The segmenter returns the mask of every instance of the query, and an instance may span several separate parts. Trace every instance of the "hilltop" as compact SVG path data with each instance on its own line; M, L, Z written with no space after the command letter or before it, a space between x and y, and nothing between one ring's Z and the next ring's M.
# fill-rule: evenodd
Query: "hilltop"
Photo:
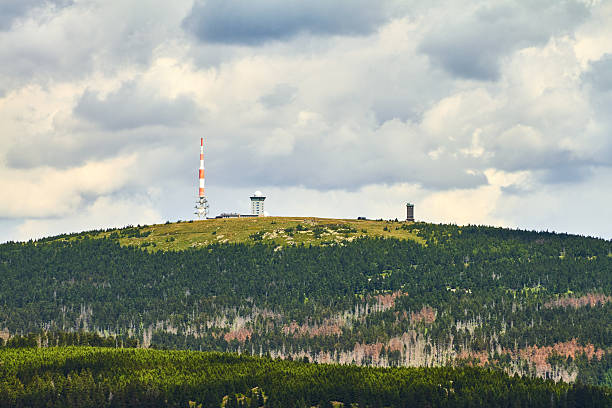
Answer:
M350 242L358 238L369 237L393 238L425 243L415 230L405 228L411 223L394 221L358 220L305 217L245 217L241 218L214 219L150 225L81 233L57 237L45 240L62 239L78 239L83 237L98 238L106 237L117 241L122 245L146 248L150 251L169 250L181 250L206 246L221 243L265 243L277 246L300 245L330 245Z

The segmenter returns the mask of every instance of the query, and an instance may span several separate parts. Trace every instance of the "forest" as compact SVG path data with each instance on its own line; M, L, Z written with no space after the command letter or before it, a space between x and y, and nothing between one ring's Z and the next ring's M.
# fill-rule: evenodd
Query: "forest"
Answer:
M104 235L94 232L0 245L0 334L6 339L36 333L73 332L86 331L135 341L139 347L227 352L322 363L336 363L383 367L424 366L482 367L549 379L612 386L612 243L608 240L548 232L522 231L488 227L381 221L377 226L381 231L404 232L419 239L404 239L364 236L342 241L325 242L327 232L340 229L334 224L292 227L286 234L309 233L322 239L318 245L300 244L280 246L266 242L263 234L249 233L246 242L215 243L176 250L150 250L150 244L121 245L120 236L148 236L143 226ZM343 235L360 231L356 228L341 230Z
M607 388L507 375L499 371L475 367L391 368L360 367L352 365L318 364L215 352L170 351L124 348L68 347L45 348L5 348L0 350L0 407L201 407L361 407L554 407L612 407L612 392Z

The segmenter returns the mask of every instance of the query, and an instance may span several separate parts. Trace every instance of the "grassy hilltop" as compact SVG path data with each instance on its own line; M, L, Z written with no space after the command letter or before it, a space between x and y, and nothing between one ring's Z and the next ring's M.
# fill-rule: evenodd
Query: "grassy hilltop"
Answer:
M152 251L163 250L179 250L210 245L216 243L250 243L261 242L278 246L297 245L322 245L349 242L361 237L382 237L416 241L424 244L424 240L415 232L405 229L406 222L338 219L305 217L247 217L243 218L216 219L160 224L138 227L130 227L91 234L93 238L108 237L117 239L121 245L142 247Z

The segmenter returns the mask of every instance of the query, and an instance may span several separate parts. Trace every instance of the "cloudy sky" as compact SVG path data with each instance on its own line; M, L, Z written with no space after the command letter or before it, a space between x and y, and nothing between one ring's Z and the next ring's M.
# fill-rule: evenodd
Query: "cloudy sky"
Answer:
M378 0L256 0L0 0L0 241L21 240L86 229L191 219L197 192L199 137L206 138L207 193L213 215L228 211L249 212L249 195L257 189L267 194L266 211L272 215L389 218L404 218L406 201L414 202L418 220L562 231L612 239L612 2L603 0L447 1Z

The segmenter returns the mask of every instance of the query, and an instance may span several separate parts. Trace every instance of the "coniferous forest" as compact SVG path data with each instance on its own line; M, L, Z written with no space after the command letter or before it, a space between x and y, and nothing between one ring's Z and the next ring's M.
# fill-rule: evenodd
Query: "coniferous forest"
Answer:
M276 398L289 398L273 377L248 383L238 379L196 381L183 372L188 385L154 382L173 374L168 371L157 377L142 364L194 359L195 366L221 374L219 358L233 367L245 363L244 370L270 370L296 380L285 390L306 406L336 401L374 406L400 406L408 395L435 406L489 406L492 397L503 406L537 406L535 394L545 396L549 406L571 406L575 393L589 393L603 402L612 384L612 242L601 239L545 232L518 231L498 228L381 221L381 229L410 233L419 239L396 239L364 236L351 240L280 246L266 242L264 234L251 234L246 242L213 244L177 250L151 250L151 244L121 245L117 236L147 236L144 226L106 234L97 231L22 243L0 244L0 329L6 344L2 355L3 391L27 405L26 389L34 384L68 384L66 378L79 378L94 398L118 401L164 395L169 405L186 406L178 396L183 390L193 403L219 404L224 395L230 405L236 393L245 396L259 386L273 404ZM87 366L87 356L103 353L99 349L43 348L68 344L104 345L100 341L68 342L75 335L106 339L109 346L225 352L239 353L235 355L107 350L105 356L118 367L112 378L100 379L105 366ZM443 381L478 378L484 390L471 396L473 382L442 393ZM305 392L323 378L332 376L337 387L313 396ZM335 226L300 226L294 231L322 236ZM133 379L116 377L124 364L141 367ZM43 355L56 362L36 368ZM413 384L396 387L378 384ZM397 367L430 367L417 370Z
M604 407L612 405L612 395L608 389L580 384L557 383L547 380L508 376L499 371L473 367L451 368L445 367L423 368L378 368L331 364L317 364L222 353L81 347L3 349L0 354L3 363L0 367L0 407L138 407L279 407L343 406L374 407Z

